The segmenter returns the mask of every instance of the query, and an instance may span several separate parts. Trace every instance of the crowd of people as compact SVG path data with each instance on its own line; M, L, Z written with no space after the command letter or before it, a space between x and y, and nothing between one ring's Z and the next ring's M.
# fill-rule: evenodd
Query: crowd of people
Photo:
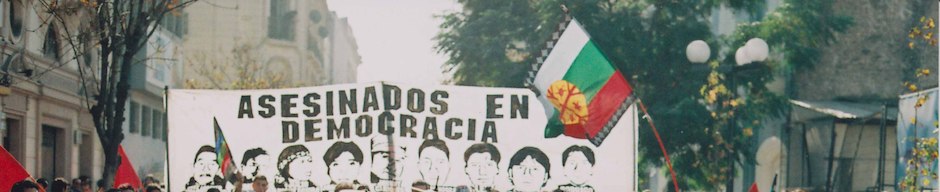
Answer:
M51 192L134 192L139 191L128 184L118 185L112 188L105 187L106 184L104 180L98 180L93 189L91 178L87 176L80 176L80 177L73 179L69 182L63 178L56 178L51 181L45 178L36 179L28 178L14 184L11 188L11 192L38 192L42 191ZM142 192L162 192L163 190L160 185L159 181L151 176L147 176L143 181L144 186L139 190Z

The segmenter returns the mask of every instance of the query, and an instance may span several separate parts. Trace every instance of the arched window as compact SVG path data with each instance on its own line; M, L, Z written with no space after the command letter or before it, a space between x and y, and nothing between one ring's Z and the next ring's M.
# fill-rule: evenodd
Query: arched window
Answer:
M46 34L46 36L43 43L42 52L44 56L51 58L57 61L61 58L60 48L59 44L58 35L55 25L49 25Z

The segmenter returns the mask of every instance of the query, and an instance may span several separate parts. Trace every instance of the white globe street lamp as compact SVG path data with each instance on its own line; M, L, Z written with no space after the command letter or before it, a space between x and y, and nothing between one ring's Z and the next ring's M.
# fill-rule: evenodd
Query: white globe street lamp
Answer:
M695 40L688 45L686 49L687 58L690 62L695 63L706 63L710 56L710 48L707 43L701 40Z
M747 54L750 58L751 61L762 62L767 59L769 50L768 45L763 39L757 38L752 38L746 42L745 46L747 49Z
M747 49L746 45L745 47L738 48L735 53L735 60L738 66L740 66L751 63L752 61L751 55L750 57L747 50Z

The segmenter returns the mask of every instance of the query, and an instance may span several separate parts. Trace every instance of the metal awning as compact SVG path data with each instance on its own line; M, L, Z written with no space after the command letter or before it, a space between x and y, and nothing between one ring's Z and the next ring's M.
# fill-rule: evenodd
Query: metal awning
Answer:
M792 114L795 121L805 121L827 117L834 117L840 119L866 119L864 118L879 119L882 117L882 105L876 104L863 103L839 101L812 101L790 100L790 103L796 106ZM889 107L887 110L887 120L896 120L897 116L897 107Z

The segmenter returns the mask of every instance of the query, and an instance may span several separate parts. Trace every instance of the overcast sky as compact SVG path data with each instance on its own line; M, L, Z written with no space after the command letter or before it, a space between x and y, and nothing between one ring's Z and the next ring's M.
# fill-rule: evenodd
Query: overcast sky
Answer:
M446 60L444 55L437 54L434 48L435 42L432 38L438 33L441 20L434 16L459 10L459 4L454 0L417 0L399 1L377 0L327 0L329 9L334 11L341 17L347 17L357 42L362 61L358 73L358 82L366 82L385 81L426 85L437 85L450 76L442 74L441 66Z

